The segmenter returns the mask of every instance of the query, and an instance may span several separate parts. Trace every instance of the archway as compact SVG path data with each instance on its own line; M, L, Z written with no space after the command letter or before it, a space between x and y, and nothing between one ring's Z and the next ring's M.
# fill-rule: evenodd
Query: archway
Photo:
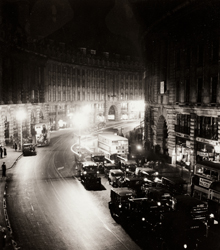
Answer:
M108 118L107 116L108 120L117 120L116 117L117 119L116 106L112 105L113 106L110 106L108 113Z
M160 154L161 153L165 155L168 155L168 148L167 144L168 134L167 124L165 119L164 116L161 115L158 120L156 132L156 144L159 145L160 150Z

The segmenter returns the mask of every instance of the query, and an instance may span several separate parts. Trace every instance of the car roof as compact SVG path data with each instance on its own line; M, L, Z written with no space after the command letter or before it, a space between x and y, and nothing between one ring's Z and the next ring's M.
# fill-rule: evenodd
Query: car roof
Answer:
M180 204L182 208L185 207L194 207L199 206L197 207L205 206L205 208L207 204L203 201L195 198L188 195L179 195L174 197L176 198L178 204Z
M153 172L157 172L155 170L149 167L137 167L137 171L140 170L140 171Z
M134 160L128 160L124 162L127 164L136 164L138 163Z
M91 161L84 161L86 162L81 162L83 166L97 166L97 164L95 162Z
M98 156L102 156L105 157L105 154L103 153L92 153L92 155L91 153L92 157Z
M122 173L124 172L120 169L111 169L110 172L115 173Z
M174 184L186 184L186 181L180 177L179 176L165 177L164 176L161 178L169 181L173 183Z
M153 192L161 193L159 194L167 193L168 194L169 193L170 195L170 191L167 189L163 187L159 186L160 187L150 187L146 189Z
M137 180L143 181L143 177L135 176L128 176L130 177L125 177L126 180L131 181L139 181Z
M35 144L31 143L24 143L23 146L33 146Z
M105 163L104 166L115 166L116 168L117 165L113 163Z
M127 187L123 187L119 188L112 188L112 191L116 193L121 196L126 196L135 195L135 191L134 190Z

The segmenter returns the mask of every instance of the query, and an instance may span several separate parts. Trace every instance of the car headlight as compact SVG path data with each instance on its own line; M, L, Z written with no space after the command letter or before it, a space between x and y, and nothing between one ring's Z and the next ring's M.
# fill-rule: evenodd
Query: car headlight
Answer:
M161 206L161 202L157 202L157 205L160 206Z
M145 217L142 217L142 221L145 221Z
M122 206L123 205L119 204L119 208L122 208Z
M185 249L187 249L188 245L187 247L187 244L184 244L183 247Z
M82 173L85 175L88 173L85 171Z
M212 219L215 217L214 214L211 214L208 216Z

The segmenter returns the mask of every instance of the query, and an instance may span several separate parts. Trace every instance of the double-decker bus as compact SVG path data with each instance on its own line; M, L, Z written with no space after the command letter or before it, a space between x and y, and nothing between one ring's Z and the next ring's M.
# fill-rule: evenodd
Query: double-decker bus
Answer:
M99 134L98 137L98 149L105 153L106 157L111 159L111 160L115 160L114 157L112 158L112 156L116 155L118 157L124 160L127 160L128 155L129 151L128 146L128 139L124 137L116 135L112 133L106 133L102 134Z
M208 204L209 213L214 215L214 222L215 224L220 222L220 171L219 164L217 163L209 162L205 162L206 165L203 165L197 164L195 168L195 173L192 179L192 186L193 188L192 193L193 197L197 198L204 201Z
M48 146L50 142L50 128L48 123L38 123L40 124L35 124L35 129L36 145L39 146Z
M220 180L220 170L217 164L210 162L206 164L206 162L204 162L204 165L198 164L195 166L195 170L194 175L192 179L192 183L193 187L192 194L195 198L206 201L208 200L209 190L210 187L213 181L215 181Z

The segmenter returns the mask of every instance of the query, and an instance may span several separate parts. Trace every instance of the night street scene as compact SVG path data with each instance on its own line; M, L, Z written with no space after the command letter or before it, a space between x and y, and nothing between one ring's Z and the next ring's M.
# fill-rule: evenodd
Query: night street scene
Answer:
M7 250L206 250L220 250L220 21L220 1L214 0L0 0L0 195L0 249Z

